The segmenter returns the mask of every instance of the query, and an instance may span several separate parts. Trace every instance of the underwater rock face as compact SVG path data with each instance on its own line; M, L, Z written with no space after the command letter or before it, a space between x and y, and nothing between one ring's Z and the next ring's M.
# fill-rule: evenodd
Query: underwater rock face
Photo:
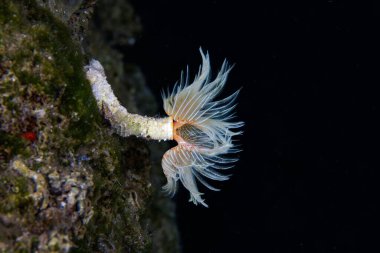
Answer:
M83 237L85 226L93 215L93 208L90 199L94 188L93 177L93 168L88 160L96 159L98 152L105 152L105 141L95 145L96 123L101 121L91 96L91 92L81 70L83 64L82 57L77 46L73 44L69 32L48 13L30 3L6 1L0 8L0 61L0 152L1 160L0 183L0 251L16 251L29 250L67 252L73 245L73 239Z
M90 252L178 252L178 237L173 214L174 206L169 200L161 196L156 186L161 184L160 177L151 161L154 150L150 151L145 142L135 138L121 139L113 135L107 123L102 119L83 71L84 61L83 51L95 53L91 48L102 48L107 59L107 52L118 57L113 59L109 56L108 66L118 66L117 73L114 78L122 94L127 94L121 101L136 111L138 102L134 101L134 94L144 94L147 101L153 100L143 83L141 74L136 67L123 67L121 54L108 46L106 41L100 39L85 46L78 44L84 36L85 25L77 17L89 17L94 1L16 1L4 0L0 6L0 252L67 252L71 251ZM128 36L142 28L128 23L131 29L120 36L121 28L116 29L115 40L128 41ZM132 8L123 1L116 1L114 8L118 8L116 2L123 3L124 8ZM103 38L101 33L93 33L92 37ZM129 84L123 87L125 81Z
M21 4L17 2L6 1L1 5L0 18L1 25L0 36L0 70L0 141L1 166L0 177L0 250L7 251L38 250L44 252L58 250L66 253L73 244L71 239L84 237L85 227L94 212L90 199L93 189L93 169L88 163L83 161L83 157L93 158L94 154L89 149L92 137L95 133L92 126L95 122L97 115L86 81L82 73L75 70L82 66L82 58L77 48L72 42L67 29L57 22L46 12L37 8L30 3ZM79 126L88 128L87 133L77 131Z

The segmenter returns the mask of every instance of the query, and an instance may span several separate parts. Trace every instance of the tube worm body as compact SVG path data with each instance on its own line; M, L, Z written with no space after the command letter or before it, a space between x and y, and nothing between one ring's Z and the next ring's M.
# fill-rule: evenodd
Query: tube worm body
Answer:
M220 172L230 168L237 159L231 158L229 154L238 152L232 141L233 136L243 133L235 130L242 127L244 123L232 121L234 117L235 101L240 90L223 99L215 100L216 96L221 92L227 80L228 75L231 69L225 60L215 79L211 80L209 54L204 54L200 48L203 63L199 72L190 84L187 72L185 79L182 73L180 81L176 84L171 92L163 93L164 109L168 117L159 119L128 113L127 109L121 106L106 79L103 68L98 61L92 60L86 68L86 73L99 107L110 122L116 132L122 136L134 135L159 140L174 140L179 144L165 153L162 160L162 167L168 183L162 188L171 195L175 194L179 180L190 193L190 200L195 204L201 204L207 206L198 189L196 179L211 190L218 190L206 182L205 178L220 181L226 180L230 177Z
M92 59L89 64L85 68L87 79L90 81L93 93L99 108L104 114L105 118L109 120L116 133L124 137L132 135L159 140L173 140L173 121L170 117L162 118L156 118L143 116L136 114L129 113L126 108L122 106L114 94L110 85L107 81L103 68L99 61Z

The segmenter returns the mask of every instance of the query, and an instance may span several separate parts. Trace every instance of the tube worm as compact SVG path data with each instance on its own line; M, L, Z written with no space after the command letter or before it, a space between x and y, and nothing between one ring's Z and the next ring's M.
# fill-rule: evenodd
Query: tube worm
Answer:
M230 177L219 172L231 168L238 159L229 157L229 154L238 152L232 140L234 136L243 132L235 130L242 127L244 123L232 121L234 117L235 102L240 90L223 99L215 100L216 96L221 92L227 80L231 68L225 60L215 79L211 80L209 55L200 49L202 64L197 75L190 84L188 70L185 79L183 73L180 80L174 87L172 91L162 94L165 111L169 117L161 118L153 118L129 113L118 101L106 79L104 70L99 61L91 60L89 65L85 67L87 77L91 84L93 93L97 101L99 108L110 122L112 126L119 135L124 136L134 135L157 140L174 140L179 144L165 153L162 160L162 167L168 183L162 188L171 195L175 194L177 187L177 182L181 181L184 186L190 193L190 200L195 204L199 204L208 207L198 190L196 179L211 190L218 190L206 182L205 178L221 181L226 180Z

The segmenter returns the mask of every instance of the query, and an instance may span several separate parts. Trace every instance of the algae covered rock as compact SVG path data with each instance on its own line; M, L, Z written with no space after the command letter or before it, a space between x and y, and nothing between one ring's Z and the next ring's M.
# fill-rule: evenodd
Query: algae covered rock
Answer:
M106 155L110 167L117 166L117 159L109 155L115 152L110 144L113 140L96 125L103 123L91 95L91 90L82 72L83 60L79 48L73 43L67 28L50 15L47 11L39 8L31 2L4 1L0 7L0 21L1 25L0 36L0 141L1 166L0 177L0 249L6 251L38 250L43 251L68 251L73 244L73 239L83 237L86 225L93 214L93 208L90 199L94 188L93 171L95 167L91 162L96 162ZM104 138L97 137L104 134Z
M178 243L173 217L166 214L173 211L173 207L168 200L163 200L156 189L157 172L152 173L151 153L145 141L132 138L122 140L114 136L98 111L90 86L84 75L83 68L85 64L83 51L91 51L79 44L83 37L86 25L78 17L89 17L94 1L17 1L3 0L0 6L0 252L67 252L71 251L86 252L161 252L165 248L176 252ZM172 240L155 243L155 231L165 231ZM119 70L121 78L117 84L126 79L127 68ZM132 81L136 87L130 86L125 91L141 89L141 84ZM115 37L126 38L128 34Z

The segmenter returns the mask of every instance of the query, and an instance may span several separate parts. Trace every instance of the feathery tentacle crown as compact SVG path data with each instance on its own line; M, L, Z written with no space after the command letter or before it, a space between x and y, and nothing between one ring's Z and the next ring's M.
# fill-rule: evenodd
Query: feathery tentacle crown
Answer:
M231 121L234 117L235 101L238 95L239 90L224 99L218 100L213 100L222 90L227 80L228 75L231 69L225 60L219 72L214 80L211 80L211 73L209 55L200 49L203 62L196 77L193 82L189 85L188 71L185 79L182 72L180 81L174 87L171 93L166 94L162 94L165 112L174 120L173 139L177 141L178 145L166 152L162 160L163 171L167 178L167 184L162 188L173 196L176 191L177 185L177 181L180 180L184 186L190 193L190 200L195 204L201 203L202 205L207 206L198 189L195 178L208 188L212 190L218 190L207 183L203 177L215 180L221 181L229 179L229 175L223 175L219 171L233 167L232 163L238 160L235 158L229 158L224 155L238 151L232 142L232 137L242 133L234 129L240 128L245 123Z

